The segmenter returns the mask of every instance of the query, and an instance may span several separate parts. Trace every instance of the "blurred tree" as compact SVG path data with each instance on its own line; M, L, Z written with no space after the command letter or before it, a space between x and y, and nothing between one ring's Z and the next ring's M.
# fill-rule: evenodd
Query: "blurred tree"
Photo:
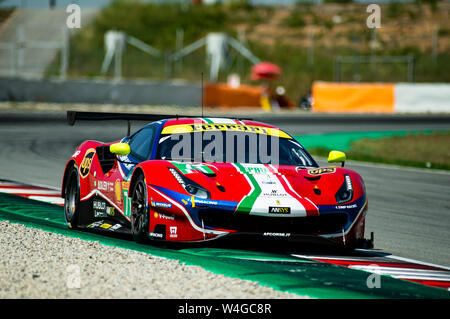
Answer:
M431 12L436 12L438 3L441 0L422 0L422 2L427 4L429 5L431 10L433 11Z

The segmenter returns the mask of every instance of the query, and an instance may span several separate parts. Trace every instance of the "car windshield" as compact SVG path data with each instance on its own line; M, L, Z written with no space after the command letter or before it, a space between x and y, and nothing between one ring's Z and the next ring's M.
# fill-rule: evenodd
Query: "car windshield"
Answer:
M246 132L213 131L215 132L203 132L172 134L161 134L158 143L156 154L156 159L201 162L232 163L266 164L283 165L292 165L306 167L318 167L318 165L308 152L295 140L283 133L285 137L282 137Z

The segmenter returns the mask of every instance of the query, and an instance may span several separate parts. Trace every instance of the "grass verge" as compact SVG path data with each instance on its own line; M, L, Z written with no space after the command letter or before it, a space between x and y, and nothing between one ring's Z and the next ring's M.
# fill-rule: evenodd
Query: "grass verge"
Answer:
M346 153L348 159L355 160L391 164L423 168L439 169L450 170L450 132L439 132L431 134L409 134L405 136L393 136L374 139L370 138L364 138L350 143L350 148ZM312 154L318 156L328 156L330 149L322 147L314 147L307 150Z

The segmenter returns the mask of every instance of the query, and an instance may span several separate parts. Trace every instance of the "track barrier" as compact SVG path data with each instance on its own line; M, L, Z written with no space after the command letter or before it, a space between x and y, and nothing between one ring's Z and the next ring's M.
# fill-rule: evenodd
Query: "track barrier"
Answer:
M314 102L313 109L316 112L365 113L446 113L450 112L450 84L442 83L349 83L314 82L312 89L312 93Z

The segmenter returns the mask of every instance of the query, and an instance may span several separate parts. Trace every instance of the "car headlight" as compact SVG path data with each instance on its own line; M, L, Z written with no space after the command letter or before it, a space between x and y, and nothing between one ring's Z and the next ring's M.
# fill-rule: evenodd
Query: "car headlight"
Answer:
M201 198L206 199L210 199L210 192L195 182L180 174L177 170L173 168L169 168L170 171L175 178L179 183L185 190L185 191L191 195Z
M351 179L349 175L345 174L344 177L345 178L344 182L340 188L339 189L335 196L337 203L341 204L349 201L352 200L353 196L353 187Z

